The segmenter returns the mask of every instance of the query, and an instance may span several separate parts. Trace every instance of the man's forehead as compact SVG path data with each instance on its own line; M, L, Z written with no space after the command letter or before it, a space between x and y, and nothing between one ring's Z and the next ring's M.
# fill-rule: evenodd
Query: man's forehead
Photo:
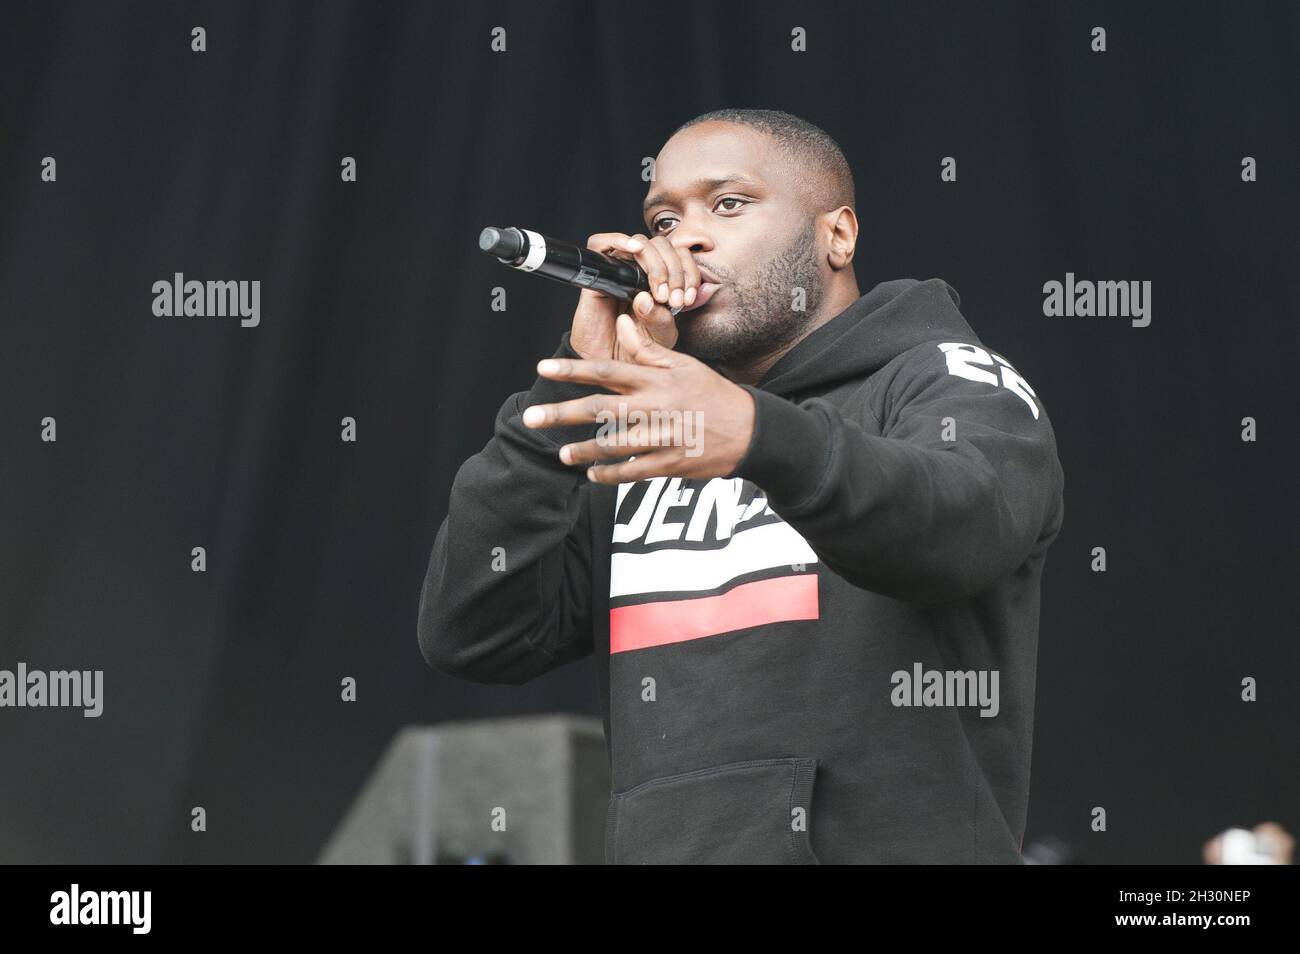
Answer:
M703 123L680 132L667 142L655 161L655 177L647 191L647 204L655 204L650 200L679 194L726 179L748 179L752 184L779 187L783 171L777 144L758 131L733 123Z

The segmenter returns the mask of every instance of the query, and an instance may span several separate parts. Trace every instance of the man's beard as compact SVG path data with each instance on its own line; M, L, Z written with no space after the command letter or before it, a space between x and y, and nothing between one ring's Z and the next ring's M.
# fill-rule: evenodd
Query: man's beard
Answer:
M726 284L726 316L702 315L703 325L688 312L678 319L679 338L675 349L705 362L731 368L743 367L782 349L801 336L816 314L823 292L816 242L815 224L810 222L807 229L778 254L762 263L750 274L717 274ZM804 289L803 310L794 310L794 288Z

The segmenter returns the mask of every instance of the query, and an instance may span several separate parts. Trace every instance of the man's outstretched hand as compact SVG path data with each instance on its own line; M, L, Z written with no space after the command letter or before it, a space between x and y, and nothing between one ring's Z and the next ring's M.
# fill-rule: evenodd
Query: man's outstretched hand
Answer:
M555 380L588 383L616 393L587 396L562 403L532 405L523 413L523 423L531 428L575 424L598 424L596 438L560 447L559 456L563 463L588 466L587 476L596 483L615 484L660 476L706 478L730 476L750 446L756 410L750 393L696 359L660 345L628 314L619 314L616 325L619 347L626 360L544 359L537 365L539 375ZM612 464L630 456L636 459Z

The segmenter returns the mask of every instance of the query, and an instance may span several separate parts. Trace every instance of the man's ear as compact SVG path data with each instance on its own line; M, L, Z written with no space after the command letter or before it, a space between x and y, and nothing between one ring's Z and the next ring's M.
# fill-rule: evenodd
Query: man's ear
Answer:
M856 246L858 231L858 224L854 210L846 205L825 214L825 219L830 229L830 235L827 258L829 264L833 270L838 271L851 265Z

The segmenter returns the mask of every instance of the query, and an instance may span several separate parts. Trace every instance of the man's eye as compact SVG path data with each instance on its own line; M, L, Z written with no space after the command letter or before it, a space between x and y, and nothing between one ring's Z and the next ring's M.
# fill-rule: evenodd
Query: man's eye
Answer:
M724 211L735 211L744 205L749 204L748 201L737 197L722 197L715 203L715 210L724 203L738 203L735 206L724 208ZM672 216L666 216L665 217L654 221L651 225L652 232L657 234L661 233L661 227L664 223L676 221Z

